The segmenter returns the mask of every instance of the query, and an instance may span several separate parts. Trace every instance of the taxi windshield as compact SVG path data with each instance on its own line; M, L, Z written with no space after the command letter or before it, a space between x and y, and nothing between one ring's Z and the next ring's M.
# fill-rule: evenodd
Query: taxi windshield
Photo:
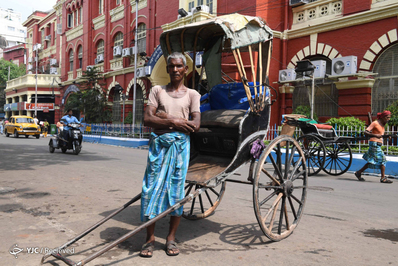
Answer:
M16 123L34 123L34 122L32 118L17 118L16 121Z

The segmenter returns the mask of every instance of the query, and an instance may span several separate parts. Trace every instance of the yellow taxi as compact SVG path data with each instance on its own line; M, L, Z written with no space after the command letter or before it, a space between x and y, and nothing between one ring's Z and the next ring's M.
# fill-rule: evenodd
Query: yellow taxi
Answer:
M23 116L13 116L9 119L7 120L9 121L5 126L4 131L5 137L9 137L12 133L16 139L20 136L18 135L24 135L28 139L29 135L36 136L37 139L40 138L40 132L41 134L40 126L36 125L33 118L29 116L25 116L21 115Z

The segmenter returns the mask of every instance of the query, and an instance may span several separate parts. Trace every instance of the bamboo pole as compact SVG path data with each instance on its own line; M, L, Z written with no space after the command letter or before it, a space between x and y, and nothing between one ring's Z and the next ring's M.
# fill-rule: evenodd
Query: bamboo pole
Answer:
M243 80L243 77L245 77L244 73L246 73L241 69L244 67L243 64L241 65L240 61L238 58L237 50L238 51L240 50L236 49L234 50L232 50L234 57L238 70L239 74L240 74L243 85L246 93L251 110L254 112L254 107L252 102L250 90L247 86Z
M259 102L259 98L257 92L256 75L254 67L254 65L252 53L252 48L250 44L248 47L249 48L249 52L251 65L251 69L253 77L253 83L255 96L255 100L256 106L255 104L256 110L259 110L259 105L258 107Z
M270 41L269 43L268 56L267 63L266 76L265 78L269 77L269 72L270 66L271 54L272 44ZM265 92L264 90L263 99L263 103L265 100ZM271 96L270 97L271 99Z
M263 103L264 102L265 88L263 88L262 71L262 62L263 64L262 57L262 44L260 41L259 46L259 52L258 56L259 60L259 76L260 90L260 94L262 94L262 96L261 103L259 103L261 107L260 109L262 109Z

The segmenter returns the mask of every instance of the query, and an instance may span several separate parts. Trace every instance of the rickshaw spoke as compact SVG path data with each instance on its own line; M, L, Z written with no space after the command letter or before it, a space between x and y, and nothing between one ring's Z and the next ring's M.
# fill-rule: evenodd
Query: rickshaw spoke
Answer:
M295 201L301 205L304 204L292 194L291 196Z
M213 206L214 205L206 189L205 193L211 206ZM218 193L214 193L217 195L218 197Z
M188 196L191 190L192 190L193 184L190 184L184 188L186 189L189 185L189 188L185 195L186 198L187 194Z
M196 198L193 198L191 207L190 211L190 215L192 216L194 209Z
M275 190L273 193L269 195L263 200L259 203L260 208L263 204L264 204L274 196L275 196L277 192Z
M218 196L219 196L219 193L212 188L209 188L212 192Z
M285 197L286 196L282 197L282 204L280 214L278 229L278 234L280 235L282 231L283 217L284 211L283 211L285 207Z
M263 222L265 222L272 211L272 215L270 223L270 228L269 230L271 231L274 219L275 219L276 214L278 206L279 206L280 201L281 197L282 199L283 193L279 193L277 197L271 207L268 211L268 212L263 219Z
M277 164L272 156L271 154L270 159L274 167L274 169L278 176L280 180L280 182L283 182L281 170L281 167L280 169L278 165L277 167Z
M290 230L290 226L289 219L287 211L287 205L285 202L284 207L285 218L286 226L287 230Z
M280 182L268 173L268 171L263 168L261 169L263 173L264 172L267 176L268 177L274 182L279 185L280 185Z
M202 213L206 212L204 210L202 198L201 194L199 194L199 200Z
M290 149L289 148L289 143L291 142L287 141L285 143L285 165L284 178L286 181L288 173L289 172L290 164L288 163L289 161L289 153Z
M292 212L295 219L296 221L297 217L296 211L293 204L293 203L290 196L289 198L288 196L288 199Z

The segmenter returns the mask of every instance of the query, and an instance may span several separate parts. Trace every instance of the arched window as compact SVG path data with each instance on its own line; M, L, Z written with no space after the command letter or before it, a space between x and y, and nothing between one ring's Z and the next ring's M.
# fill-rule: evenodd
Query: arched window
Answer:
M338 115L338 91L333 82L324 79L320 82L315 79L315 87L314 108L314 112L318 117L322 116L333 117ZM295 110L298 106L302 105L306 106L310 106L311 98L311 88L312 84L309 80L300 82L298 79L293 94L293 110ZM322 60L326 61L326 74L331 74L331 61L328 57L321 56L310 57L310 61Z
M97 55L104 54L104 40L100 40L97 45Z
M112 114L112 121L115 122L120 122L121 120L121 96L119 91L115 91L113 88L113 97Z
M136 125L141 125L143 124L144 106L144 97L142 89L140 85L138 83L136 86L136 95L135 114L135 121Z
M123 49L123 34L122 32L118 32L115 37L114 42L114 46L121 46Z
M74 54L72 48L69 53L69 63L70 61L69 67L70 67L69 71L73 71L73 70Z
M82 45L81 44L78 49L78 68L81 69L82 67L83 50Z
M373 70L374 73L378 73L375 83L372 90L372 114L375 115L379 112L381 112L386 109L389 105L398 100L398 43L388 48L380 55L375 64Z
M137 37L137 53L146 52L146 26L145 24L141 24L138 26Z

